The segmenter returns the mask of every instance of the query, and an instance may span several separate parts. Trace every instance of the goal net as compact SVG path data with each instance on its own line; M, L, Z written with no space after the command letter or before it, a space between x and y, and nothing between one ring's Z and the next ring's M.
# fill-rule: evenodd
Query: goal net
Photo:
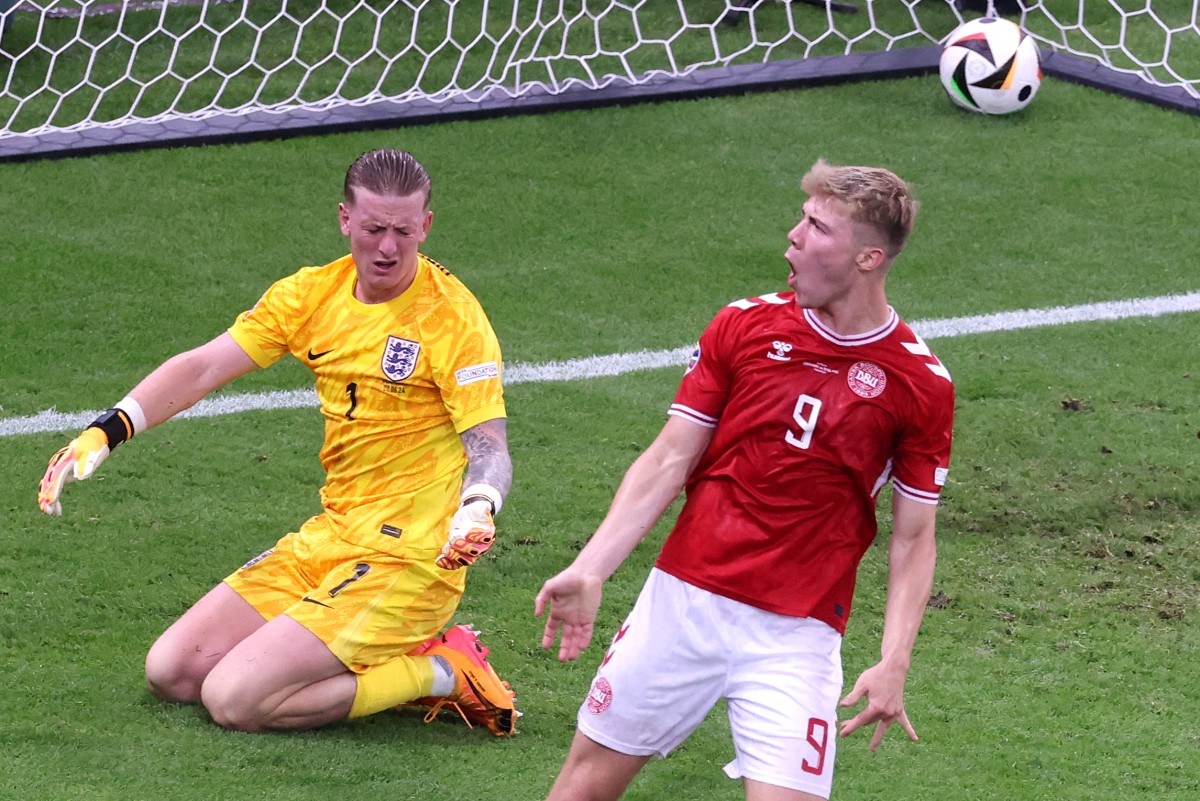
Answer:
M287 131L590 103L854 77L927 72L936 64L937 44L954 26L991 8L1017 21L1040 41L1049 73L1060 65L1069 77L1169 99L1168 104L1200 114L1200 0L1023 0L981 4L962 0L846 0L608 0L0 0L0 158L183 140L213 140Z

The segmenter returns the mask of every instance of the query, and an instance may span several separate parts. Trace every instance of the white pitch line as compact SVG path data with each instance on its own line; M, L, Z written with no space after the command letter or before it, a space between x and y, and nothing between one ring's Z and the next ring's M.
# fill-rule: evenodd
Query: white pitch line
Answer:
M967 317L916 322L909 325L924 338L931 339L1086 322L1107 321L1200 311L1200 290L1185 294L1080 305L1054 307L1046 309L1014 311Z
M1200 291L1178 295L997 313L977 316L920 321L909 324L922 338L933 339L1085 322L1106 321L1200 311ZM617 376L631 372L684 364L694 347L689 345L673 349L653 351L648 350L534 364L511 363L505 367L505 385ZM317 407L315 389L220 395L205 399L172 419L211 417L250 411ZM92 410L64 413L52 408L30 416L0 419L0 437L53 432L76 431L88 425L103 410Z

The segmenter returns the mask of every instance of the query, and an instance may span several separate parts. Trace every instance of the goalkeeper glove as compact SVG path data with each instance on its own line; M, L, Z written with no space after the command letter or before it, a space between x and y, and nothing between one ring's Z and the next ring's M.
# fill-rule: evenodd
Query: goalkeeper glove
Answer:
M439 567L446 570L454 570L474 564L477 559L489 550L495 539L494 515L499 511L502 501L499 491L487 484L474 484L463 491L461 504L452 519L448 539L436 561Z
M88 479L115 447L133 436L135 429L133 420L137 418L144 428L145 419L141 409L133 399L127 398L115 407L106 411L74 439L52 457L39 486L38 503L42 511L51 516L61 515L61 505L59 497L64 486L72 481Z

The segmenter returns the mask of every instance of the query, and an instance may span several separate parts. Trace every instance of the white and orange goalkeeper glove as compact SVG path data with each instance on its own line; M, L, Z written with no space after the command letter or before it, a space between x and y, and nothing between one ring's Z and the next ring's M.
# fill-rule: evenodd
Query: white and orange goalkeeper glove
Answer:
M502 504L502 499L499 491L487 484L474 484L463 491L461 504L452 519L448 539L436 561L439 567L446 570L454 570L474 564L476 560L490 549L495 539L494 515L498 512Z
M70 482L89 478L115 447L133 436L135 432L135 420L144 429L145 418L139 405L127 397L118 406L108 410L63 448L52 457L39 486L38 503L42 511L51 516L61 515L60 495L64 486Z

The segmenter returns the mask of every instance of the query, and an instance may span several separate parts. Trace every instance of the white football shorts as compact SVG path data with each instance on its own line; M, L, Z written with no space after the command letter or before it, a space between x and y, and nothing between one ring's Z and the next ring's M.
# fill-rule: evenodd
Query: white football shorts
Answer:
M837 738L837 705L842 691L841 635L823 622L771 613L696 587L654 568L631 613L618 630L578 714L578 729L592 740L627 755L664 757L682 743L700 724L720 699L725 698L736 757L723 770L732 779L744 778L829 798Z

